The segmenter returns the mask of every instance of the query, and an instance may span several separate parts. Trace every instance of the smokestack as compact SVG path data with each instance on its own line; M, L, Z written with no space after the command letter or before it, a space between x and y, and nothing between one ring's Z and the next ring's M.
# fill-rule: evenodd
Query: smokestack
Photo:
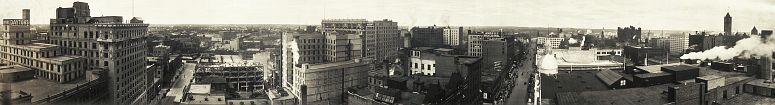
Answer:
M23 14L22 19L29 20L30 18L30 9L24 9L23 8L22 13L23 11L22 16Z
M758 77L761 79L770 80L772 80L772 58L770 57L761 57L760 62L760 67L761 65L759 72L760 72Z

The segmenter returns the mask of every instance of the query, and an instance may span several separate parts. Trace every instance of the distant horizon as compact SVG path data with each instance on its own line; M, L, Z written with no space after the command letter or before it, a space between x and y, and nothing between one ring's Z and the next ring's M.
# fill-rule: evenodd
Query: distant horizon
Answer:
M606 29L600 28L589 28L569 27L538 27L518 26L453 26L456 27L465 27L463 28L472 27L508 27L529 28L547 28L552 29L556 28L567 29L582 29L601 30L615 30L618 28L604 28ZM149 24L150 26L159 25L295 25L308 26L312 25L314 26L318 26L321 24ZM665 31L690 31L695 32L693 31L704 32L717 32L719 33L724 31L719 31L699 30L687 30L659 29L647 29L643 28L644 31L650 30ZM399 27L428 27L426 26L411 26L399 25ZM48 24L30 24L33 25L50 25ZM748 31L739 31L742 32L750 32ZM634 26L638 29L640 27ZM439 27L443 27L442 26L439 26ZM443 26L444 27L446 27L447 26ZM763 29L758 29L761 30Z
M728 12L733 18L733 32L748 32L755 26L759 29L775 29L775 1L769 0L658 0L640 1L618 0L614 1L606 0L587 0L583 1L567 0L542 1L526 0L493 0L475 1L453 0L433 0L425 1L403 0L388 1L370 0L350 0L334 1L312 0L286 0L282 1L268 0L231 0L227 1L203 0L176 1L172 0L77 0L89 3L92 16L108 16L141 17L149 24L303 24L319 24L322 19L359 19L374 20L389 19L395 21L401 26L429 26L433 25L446 26L505 26L528 27L566 27L596 29L630 26L641 27L645 29L668 30L692 30L723 31L723 16ZM37 24L46 24L50 18L54 17L56 8L61 7L71 7L74 0L0 0L0 18L7 19L21 18L21 9L31 9L32 23Z

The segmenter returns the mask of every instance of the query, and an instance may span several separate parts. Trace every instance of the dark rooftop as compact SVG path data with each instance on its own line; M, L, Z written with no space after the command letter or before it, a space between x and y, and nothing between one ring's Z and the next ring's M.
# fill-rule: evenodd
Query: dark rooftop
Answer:
M698 68L696 67L685 65L676 65L672 66L665 66L661 67L664 69L662 70L671 71L681 71L693 69L694 69Z
M463 56L459 56L458 61L461 64L470 64L474 63L482 58L474 57L469 57Z
M634 77L644 78L648 78L655 77L664 76L671 75L670 73L666 73L662 72L664 73L654 73L638 74L634 75Z
M774 102L775 104L775 98L771 98L763 96L755 95L747 93L744 93L737 96L731 98L727 100L722 103L724 105L772 105Z
M559 93L557 94L558 98L557 99L558 105L659 105L669 103L669 100L667 100L667 96L662 94L662 92L667 90L667 85L660 85L656 86L642 88L634 88L613 90L597 91L570 92Z
M543 98L555 99L557 95L556 93L570 92L593 91L609 90L606 84L601 81L595 76L599 71L562 71L554 76L541 76L541 84L542 90L541 94Z
M11 83L0 83L0 86L11 86L4 89L4 90L8 90L17 91L23 91L29 93L33 97L31 101L35 102L53 95L55 95L68 90L95 80L99 77L91 71L86 71L86 75L83 78L74 80L66 83L60 83L43 79L35 79L17 82ZM50 88L55 87L57 88Z

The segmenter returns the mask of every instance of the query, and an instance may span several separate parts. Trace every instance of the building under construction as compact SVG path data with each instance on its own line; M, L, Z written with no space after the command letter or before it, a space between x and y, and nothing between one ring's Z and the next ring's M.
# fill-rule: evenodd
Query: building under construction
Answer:
M214 57L210 57L211 60L202 60L206 62L200 62L197 66L194 72L194 82L201 81L208 77L225 78L228 86L226 87L232 88L237 91L242 91L244 92L264 89L263 82L263 74L262 67L258 64L253 62L249 62L241 59L240 55L215 55Z

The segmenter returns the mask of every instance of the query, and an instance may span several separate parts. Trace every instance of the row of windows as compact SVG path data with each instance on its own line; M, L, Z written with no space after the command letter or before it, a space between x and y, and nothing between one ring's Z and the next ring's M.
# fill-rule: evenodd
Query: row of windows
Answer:
M79 61L77 62L60 65L48 63L34 59L31 59L28 57L13 56L9 54L1 53L2 57L6 60L18 63L19 64L24 65L28 67L32 67L43 70L48 71L61 73L68 72L76 70L83 70L79 68L83 68L83 63Z
M147 31L146 30L130 29L126 29L128 30L110 31L84 31L71 33L72 37L76 38L93 39L99 39L118 38L125 38L141 36L145 35ZM55 36L64 37L64 36L63 32L53 31L52 30L52 34ZM83 36L79 36L79 34L81 35Z
M41 71L36 71L36 78L43 78L60 82L65 82L73 80L83 76L85 73L85 71L73 72L65 73L62 75L57 74L49 72Z
M615 52L595 52L598 54L621 54L621 52L617 52L619 51Z
M98 44L93 42L92 43L86 42L69 41L61 40L50 40L49 43L50 43L66 47L78 48L91 49L95 49L95 50L99 48ZM103 51L108 49L108 44L102 44Z
M431 69L436 67L436 64L429 64L425 65L427 64L422 64L418 65L418 63L414 63L413 67L414 69L418 69L418 67L419 65L419 69L424 70L433 70Z
M323 39L298 39L300 43L322 43L323 41Z
M37 58L43 58L48 57L55 56L59 53L56 51L42 51L38 52L32 51L28 51L23 49L19 49L12 47L4 46L0 46L0 52L4 52L12 54L14 54L26 57Z

